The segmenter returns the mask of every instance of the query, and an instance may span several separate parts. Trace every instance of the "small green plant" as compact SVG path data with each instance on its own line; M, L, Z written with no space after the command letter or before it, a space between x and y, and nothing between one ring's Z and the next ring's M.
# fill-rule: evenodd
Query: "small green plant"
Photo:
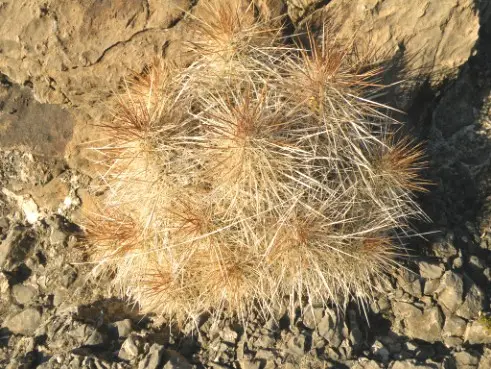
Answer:
M414 192L424 190L425 181L417 176L421 166L422 149L406 138L397 140L395 133L398 123L388 116L389 109L372 99L384 90L378 81L381 71L362 64L353 51L351 41L345 46L325 32L317 39L309 33L309 46L285 44L281 35L283 31L258 18L249 2L222 0L202 3L201 16L196 16L198 29L189 49L196 55L194 61L183 68L162 60L142 75L128 80L125 93L117 97L113 120L103 125L108 137L106 146L98 147L106 171L101 175L108 187L101 214L90 219L86 227L88 249L97 263L96 272L111 272L121 293L138 303L144 312L153 312L181 319L192 319L205 312L218 315L226 309L242 319L252 310L268 317L285 307L293 311L298 303L335 303L342 307L351 299L362 301L371 297L379 279L397 263L398 247L394 239L399 231L411 234L407 219L425 216L414 200Z
M490 334L491 332L491 316L487 315L482 315L478 320L486 329Z

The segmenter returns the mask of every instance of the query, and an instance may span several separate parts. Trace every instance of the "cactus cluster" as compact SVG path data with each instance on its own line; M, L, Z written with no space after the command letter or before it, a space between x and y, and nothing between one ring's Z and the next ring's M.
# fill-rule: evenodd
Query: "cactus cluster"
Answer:
M395 265L399 246L398 235L411 233L409 219L425 216L415 201L415 193L424 189L425 181L420 178L422 151L412 141L397 134L398 123L388 115L389 109L375 100L384 88L379 82L382 70L365 64L353 51L353 43L341 43L326 30L316 37L307 32L307 45L284 40L282 29L261 18L247 1L206 1L195 21L197 28L188 49L194 54L193 61L183 67L163 59L141 74L127 79L125 92L117 95L112 120L102 124L108 141L97 148L106 167L102 177L107 188L101 214L91 216L86 225L87 245L99 272L111 272L114 283L124 295L138 303L142 310L180 319L192 319L203 313L218 314L226 310L241 318L253 311L269 317L279 309L312 303L345 305L350 299L369 300L380 278Z

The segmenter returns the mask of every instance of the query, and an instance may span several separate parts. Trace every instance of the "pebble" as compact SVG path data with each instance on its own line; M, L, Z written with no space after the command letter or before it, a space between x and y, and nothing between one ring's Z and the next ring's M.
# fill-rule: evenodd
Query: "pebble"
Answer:
M380 361L384 363L388 362L390 357L390 353L388 349L379 341L374 341L376 342L372 345L371 350L372 354Z
M424 278L427 279L438 279L442 276L444 272L444 268L442 264L431 263L424 261L421 262L419 262L420 275Z
M14 299L18 304L22 305L26 305L33 301L34 299L37 295L37 289L32 286L25 285L21 284L17 284L12 287L12 292L11 292Z
M158 369L163 359L163 354L164 356L165 351L164 347L155 343L153 343L148 352L143 359L139 364L138 369Z
M38 309L34 308L28 308L10 317L5 321L4 326L9 329L12 333L16 334L29 335L33 335L35 331L41 323L41 314Z
M464 335L464 340L472 344L491 344L491 330L489 326L481 319L468 324L466 331Z
M112 325L116 330L119 338L124 338L128 337L133 330L133 325L131 320L129 319L126 319L112 323Z
M443 335L448 337L449 336L463 337L464 334L467 326L467 322L464 320L456 316L451 316L453 317L448 317L445 322L443 329Z
M434 292L437 296L437 301L452 313L454 313L457 309L463 302L464 294L464 283L462 277L458 274L451 271L447 271L443 276L440 281L439 288Z
M135 341L135 336L131 335L130 334L123 343L119 352L118 355L119 358L130 361L137 357L139 352L138 348Z
M456 312L457 315L461 317L469 320L477 318L480 313L484 310L485 296L485 292L474 283L472 283L466 296L464 303L460 306Z

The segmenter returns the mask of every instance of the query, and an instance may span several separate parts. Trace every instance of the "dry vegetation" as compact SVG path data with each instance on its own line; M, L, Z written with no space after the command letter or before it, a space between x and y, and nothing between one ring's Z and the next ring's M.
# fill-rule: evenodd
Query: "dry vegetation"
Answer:
M269 316L284 307L332 301L342 307L351 298L362 301L370 297L379 280L395 263L400 235L410 235L409 219L424 216L414 200L414 192L422 190L426 183L417 176L421 165L421 150L407 139L396 139L397 123L387 115L389 109L372 100L384 90L377 82L382 71L362 65L353 52L352 42L342 44L325 32L317 39L310 35L308 47L285 44L281 30L258 18L248 3L224 0L206 3L194 42L188 46L196 57L194 62L182 68L162 60L143 75L128 79L125 92L117 97L113 120L103 125L108 138L106 143L96 148L106 169L102 176L108 188L101 215L93 216L87 223L87 244L100 272L111 272L122 294L138 302L142 310L182 319L192 319L205 312L219 315L225 308L241 318L253 310Z

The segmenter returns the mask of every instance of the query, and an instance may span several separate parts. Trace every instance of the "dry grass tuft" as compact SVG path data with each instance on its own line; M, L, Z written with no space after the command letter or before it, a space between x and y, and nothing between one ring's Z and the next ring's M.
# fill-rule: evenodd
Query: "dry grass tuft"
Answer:
M373 100L385 89L379 81L382 70L363 65L354 50L353 42L343 43L331 37L327 30L317 39L309 35L310 45L306 47L282 44L281 31L257 17L250 2L236 0L204 2L199 16L197 36L190 46L197 58L190 65L179 68L161 60L142 75L135 75L126 83L124 92L116 96L112 120L100 126L107 132L108 141L96 148L106 169L101 175L109 190L105 199L103 214L88 221L86 238L94 261L115 270L114 282L123 294L138 302L144 312L153 312L183 320L196 318L204 312L218 316L226 309L244 320L253 311L269 317L287 306L291 310L305 302L326 304L332 302L342 307L353 298L363 303L371 298L378 282L396 265L400 247L397 242L399 232L410 235L409 219L425 216L414 200L416 192L425 190L427 182L418 175L424 166L422 148L406 138L394 139L398 123L388 116L391 109Z

